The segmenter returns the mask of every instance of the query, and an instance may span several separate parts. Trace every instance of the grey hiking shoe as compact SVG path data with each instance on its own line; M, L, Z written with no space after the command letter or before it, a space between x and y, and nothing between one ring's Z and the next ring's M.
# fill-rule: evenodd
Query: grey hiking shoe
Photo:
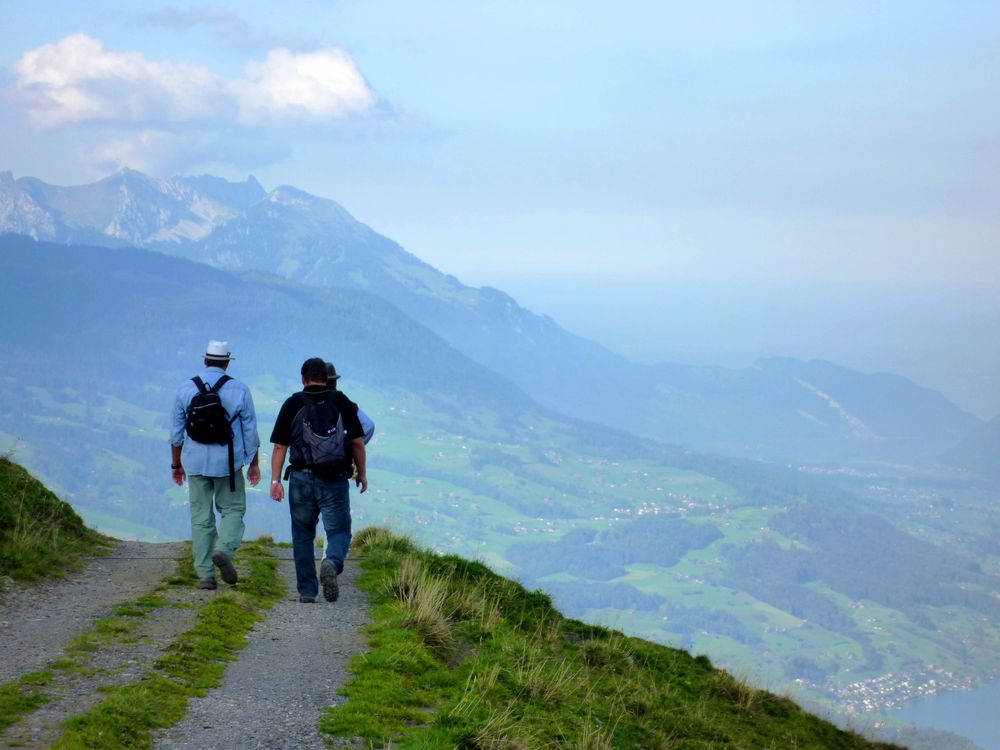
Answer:
M210 590L214 590L218 587L214 578L206 578L204 579L199 579L197 585L198 589Z
M299 603L315 603L315 597L305 596L304 595L299 597Z
M218 550L213 553L212 558L213 563L219 570L222 580L226 583L232 585L236 584L238 580L238 574L229 556L221 550Z
M337 600L339 596L339 587L337 577L336 565L330 559L324 559L320 568L320 584L321 582L324 598L329 602L333 602Z

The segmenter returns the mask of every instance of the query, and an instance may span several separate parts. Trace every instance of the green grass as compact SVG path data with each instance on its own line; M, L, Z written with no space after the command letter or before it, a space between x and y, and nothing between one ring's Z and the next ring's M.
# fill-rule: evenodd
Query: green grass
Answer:
M63 725L64 733L51 747L65 750L92 750L152 747L152 730L173 725L185 714L189 698L203 695L211 688L220 685L226 664L246 645L246 635L261 616L261 611L271 606L284 590L277 571L277 562L260 543L249 543L240 550L236 559L249 565L249 574L241 577L239 587L216 596L199 611L194 627L177 638L156 662L150 672L138 683L109 689L106 698L85 714L68 719ZM180 561L178 573L170 579L170 586L186 586L193 584L195 577L188 555ZM147 599L134 605L138 610L155 606L154 601ZM112 622L120 618L107 618Z
M53 678L52 671L40 671L23 675L19 680L0 686L0 731L14 724L21 716L31 712L48 702L51 698L44 692L44 687L50 684Z
M29 581L60 574L78 564L82 557L100 552L109 544L110 540L85 526L82 520L67 503L63 502L21 467L4 457L0 457L0 574L21 581Z
M352 678L343 691L349 701L327 711L320 728L330 735L362 738L366 744L399 748L661 748L814 748L818 750L886 748L808 714L790 700L759 689L711 664L708 659L563 617L542 592L532 592L476 563L454 556L439 556L382 529L368 528L354 540L365 558L360 584L371 595L373 623L368 629L370 651L352 659Z

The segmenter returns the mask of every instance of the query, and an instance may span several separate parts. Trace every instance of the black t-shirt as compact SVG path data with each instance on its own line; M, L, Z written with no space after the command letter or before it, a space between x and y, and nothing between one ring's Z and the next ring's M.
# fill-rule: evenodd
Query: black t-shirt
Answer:
M293 443L293 422L299 411L305 407L299 395L294 393L283 404L278 414L270 439L273 444L289 446ZM348 441L364 437L364 432L357 414L358 406L340 391L334 391L334 403L340 412ZM325 400L330 394L330 390L327 386L311 385L305 387L303 392L317 403ZM348 447L348 466L350 463L350 451Z

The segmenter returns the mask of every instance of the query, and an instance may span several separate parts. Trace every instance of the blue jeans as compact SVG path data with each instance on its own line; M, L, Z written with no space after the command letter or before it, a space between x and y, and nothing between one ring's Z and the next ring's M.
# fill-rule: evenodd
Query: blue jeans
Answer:
M290 510L293 551L296 570L298 593L302 596L316 597L319 589L314 548L317 521L321 515L328 543L324 557L335 563L339 575L342 570L352 536L349 495L349 481L346 477L332 480L321 480L309 471L291 471L289 479L288 505Z

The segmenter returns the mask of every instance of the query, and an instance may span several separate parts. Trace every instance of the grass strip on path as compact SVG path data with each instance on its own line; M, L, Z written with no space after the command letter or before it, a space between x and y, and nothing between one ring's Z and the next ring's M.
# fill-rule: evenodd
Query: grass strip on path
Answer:
M439 556L383 529L363 529L354 539L366 557L359 585L371 595L373 623L368 629L370 651L351 659L352 677L342 692L347 702L327 710L319 728L331 736L360 738L369 748L390 746L398 750L556 748L626 748L661 747L682 750L712 748L787 748L829 750L890 749L808 714L790 700L759 689L712 666L710 659L562 617L543 592L532 592L476 563L454 556Z
M256 542L243 545L235 561L249 566L249 574L241 575L238 587L217 595L199 611L194 627L177 638L139 682L109 689L106 698L88 712L65 720L63 734L51 747L63 750L103 750L152 747L152 730L171 726L184 716L189 698L205 695L208 689L221 684L226 662L235 659L247 642L246 636L255 623L262 618L261 611L270 607L284 592L277 561L262 544ZM183 571L169 581L171 585L190 586L196 581L189 557Z
M155 592L143 595L134 600L119 604L111 616L96 619L91 626L68 641L61 656L50 663L47 669L25 674L19 678L0 686L0 732L17 723L20 719L53 700L53 696L49 691L58 675L72 675L91 676L95 670L90 666L93 657L100 649L116 643L126 642L132 639L141 619L158 607L170 606L170 602ZM190 544L178 559L177 571L157 590L161 590L166 586L191 586L195 580L191 564Z
M184 716L189 698L205 695L208 690L221 684L226 662L235 659L247 642L246 635L262 615L284 592L284 586L278 573L278 562L261 543L253 542L242 546L236 560L249 566L249 573L240 577L239 586L216 596L199 611L195 626L177 638L139 682L110 689L106 698L88 712L65 720L63 734L51 747L66 750L99 750L117 748L151 748L153 730L172 726ZM170 580L175 585L194 585L194 569Z

